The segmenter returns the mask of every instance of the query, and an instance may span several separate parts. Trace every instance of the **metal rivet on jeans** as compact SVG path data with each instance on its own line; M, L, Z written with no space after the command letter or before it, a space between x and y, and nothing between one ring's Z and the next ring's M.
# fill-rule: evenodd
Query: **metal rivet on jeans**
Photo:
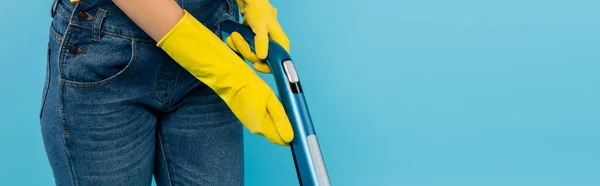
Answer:
M83 21L89 20L88 19L88 14L84 12L79 12L77 16L78 20Z
M77 46L72 45L68 47L68 49L69 53L74 54L76 54L79 50Z

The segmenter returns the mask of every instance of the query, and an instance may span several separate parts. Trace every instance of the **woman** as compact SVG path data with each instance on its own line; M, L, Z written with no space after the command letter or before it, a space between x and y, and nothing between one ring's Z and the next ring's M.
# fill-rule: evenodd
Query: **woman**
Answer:
M55 0L49 45L47 77L40 115L44 142L57 185L91 186L96 185L150 185L153 174L158 185L243 185L243 155L241 123L253 133L263 135L271 142L285 146L294 138L291 126L282 106L273 92L218 36L220 23L226 20L238 20L238 4L244 17L244 21L256 34L256 54L251 52L248 45L239 34L235 33L226 40L230 47L252 62L256 70L268 73L270 68L262 61L268 53L267 45L269 37L276 41L289 51L289 42L276 19L276 11L266 0L150 0Z

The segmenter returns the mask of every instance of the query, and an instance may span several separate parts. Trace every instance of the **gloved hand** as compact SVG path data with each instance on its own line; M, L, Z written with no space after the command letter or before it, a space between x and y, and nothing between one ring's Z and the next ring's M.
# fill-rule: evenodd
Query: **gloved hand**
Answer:
M291 125L283 107L270 87L234 52L218 37L186 11L182 19L156 44L194 76L215 91L227 104L232 111L245 127L255 134L263 135L271 142L282 145L286 145L291 142L294 136Z
M227 44L234 50L240 54L249 61L253 63L256 70L265 73L271 73L270 67L263 61L267 57L268 51L269 38L272 39L284 48L289 53L290 44L289 40L283 31L277 19L277 10L270 4L268 0L236 0L243 17L243 23L249 26L255 34L254 43L255 41L255 48L256 53L253 53L250 49L249 45L239 33L235 32L229 37L226 40Z

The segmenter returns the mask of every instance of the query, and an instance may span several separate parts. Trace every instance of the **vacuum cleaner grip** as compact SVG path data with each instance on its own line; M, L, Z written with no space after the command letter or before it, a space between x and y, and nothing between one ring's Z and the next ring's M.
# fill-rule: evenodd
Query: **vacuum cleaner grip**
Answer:
M291 58L285 49L274 41L270 39L268 53L266 61L274 75L280 99L289 118L293 128L295 137L291 143L291 147L298 176L301 185L306 186L329 186L330 182L320 150L309 112L300 83L299 77ZM254 34L250 28L235 22L227 20L221 24L221 36L223 40L232 33L239 32L254 51Z

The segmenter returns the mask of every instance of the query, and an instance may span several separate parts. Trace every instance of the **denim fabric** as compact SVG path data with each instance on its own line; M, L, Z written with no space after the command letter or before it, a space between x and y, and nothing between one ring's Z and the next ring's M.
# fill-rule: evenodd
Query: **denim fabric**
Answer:
M110 0L81 0L75 5L65 0L57 2L50 31L47 73L40 113L42 133L47 154L57 185L86 186L150 185L154 174L157 185L243 185L243 159L242 126L223 101L208 87L196 79L181 67L159 48L155 46L155 42L120 11ZM238 20L237 7L232 0L179 0L179 4L217 34L219 22L229 19Z

